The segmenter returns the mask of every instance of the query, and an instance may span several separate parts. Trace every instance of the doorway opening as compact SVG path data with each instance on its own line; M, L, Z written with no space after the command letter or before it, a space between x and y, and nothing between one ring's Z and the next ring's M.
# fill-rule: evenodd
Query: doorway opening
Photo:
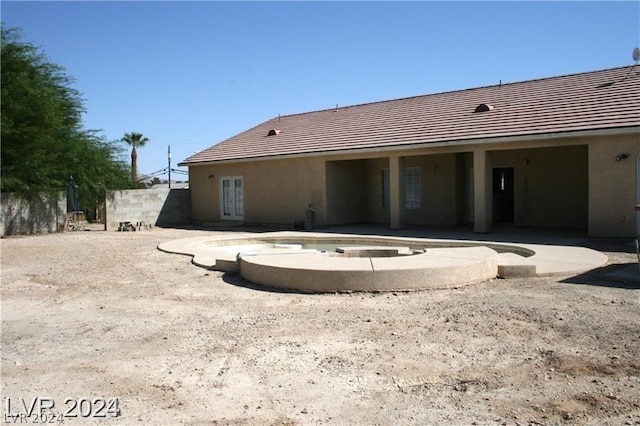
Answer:
M515 217L515 176L514 167L495 167L492 173L492 189L493 204L492 209L493 223L500 223L513 224Z

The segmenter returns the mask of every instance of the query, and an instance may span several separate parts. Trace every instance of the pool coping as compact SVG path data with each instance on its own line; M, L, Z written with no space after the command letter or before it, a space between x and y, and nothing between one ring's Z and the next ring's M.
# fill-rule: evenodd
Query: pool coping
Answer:
M238 272L244 266L243 277L262 285L279 286L277 274L273 271L269 272L269 267L288 271L299 277L313 273L322 275L319 271L333 272L342 269L342 263L349 260L353 265L369 263L370 271L377 272L380 280L393 278L391 272L406 274L404 280L418 281L418 284L394 286L388 290L431 288L425 281L436 280L443 286L462 285L494 277L508 278L580 274L604 265L608 262L607 256L597 251L583 247L488 241L478 241L408 237L283 231L256 234L243 232L173 240L158 244L158 250L193 256L193 263L204 268ZM243 255L213 248L213 244L223 247L227 245L246 244L272 240L291 240L317 243L327 240L338 243L357 240L361 246L376 246L382 243L395 246L428 245L427 253L408 256L378 258L332 258L323 260L314 255L317 251L284 248L263 253L243 253L247 259L242 263ZM488 262L488 266L476 267L483 271L467 277L461 269L476 263L476 254L461 248L486 247L494 251L495 257L485 253L483 262ZM466 263L457 261L433 264L434 258L466 258ZM415 264L421 260L420 255L425 261L421 269L431 270L431 276L425 272L417 273ZM296 253L295 259L273 258L279 254L290 254ZM376 292L385 290L381 284L374 284ZM368 267L353 267L363 274ZM356 287L361 290L363 280L351 277L360 283ZM324 284L321 291L334 291ZM268 279L260 278L259 274L272 276ZM330 274L317 279L330 280ZM316 291L311 288L305 288L306 291ZM367 262L353 261L363 259ZM404 258L415 258L408 261Z

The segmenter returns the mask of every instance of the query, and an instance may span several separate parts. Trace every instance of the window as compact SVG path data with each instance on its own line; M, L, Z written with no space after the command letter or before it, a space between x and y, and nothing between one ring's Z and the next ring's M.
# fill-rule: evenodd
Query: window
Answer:
M404 205L405 209L419 209L421 205L420 176L420 168L414 167L404 169ZM381 192L382 208L390 208L390 173L389 169L381 169Z
M404 171L404 207L407 209L418 209L421 207L420 180L420 169L416 167L411 168L406 168Z
M382 208L390 208L390 173L389 169L382 169L381 174L381 178L382 186L381 188Z

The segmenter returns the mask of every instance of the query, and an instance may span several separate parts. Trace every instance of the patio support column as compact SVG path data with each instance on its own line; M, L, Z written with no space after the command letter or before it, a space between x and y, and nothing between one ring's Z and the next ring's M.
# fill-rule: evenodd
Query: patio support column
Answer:
M404 157L396 156L390 156L389 161L390 199L390 229L402 229L404 226Z
M479 233L487 233L491 231L492 215L492 197L491 174L490 153L483 150L477 150L473 152L474 194L474 232Z

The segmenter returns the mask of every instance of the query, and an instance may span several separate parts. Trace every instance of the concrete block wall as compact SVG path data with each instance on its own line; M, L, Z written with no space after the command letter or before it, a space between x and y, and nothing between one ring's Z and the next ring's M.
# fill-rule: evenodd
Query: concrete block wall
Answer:
M65 232L66 228L66 208L67 200L65 192L60 192L55 194L38 194L27 196L22 196L12 193L1 193L0 198L1 211L0 218L0 236L61 232Z
M166 189L147 189L107 191L105 199L105 230L117 230L120 222L143 222L148 225L161 226L177 226L191 224L190 189Z

